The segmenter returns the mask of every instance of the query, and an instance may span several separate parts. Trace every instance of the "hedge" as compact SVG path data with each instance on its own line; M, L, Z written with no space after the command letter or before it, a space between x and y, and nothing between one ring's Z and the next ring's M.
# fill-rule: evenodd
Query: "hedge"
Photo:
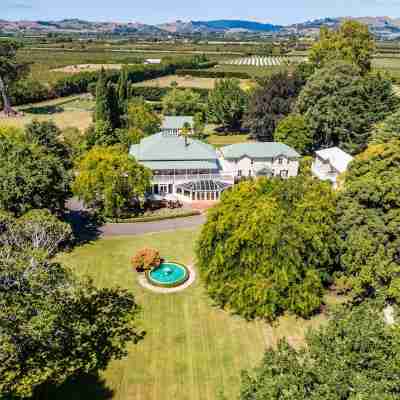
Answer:
M201 215L201 211L187 211L189 212L160 216L162 215L156 216L148 216L144 217L128 218L124 219L124 218L117 219L107 218L106 221L112 223L129 223L150 222L159 221L173 219L184 218L194 216Z
M132 96L141 97L148 101L161 101L163 97L169 93L173 89L170 87L159 87L137 86L131 86L131 92ZM203 102L207 101L208 96L210 91L209 89L195 88L182 88L178 87L178 91L179 90L189 89L201 95L201 99Z
M199 70L191 69L179 69L174 73L179 76L188 76L204 78L215 78L220 79L229 78L246 79L250 79L253 77L249 74L244 72L226 71Z
M26 79L19 82L10 90L10 97L12 105L21 105L31 103L44 101L56 98L79 94L94 90L94 86L97 82L100 71L94 71L90 72L84 71L78 73L65 76L59 79L52 85L46 85L40 82L30 79ZM184 60L178 62L165 64L153 65L139 65L127 66L129 82L135 83L158 78L164 76L174 74L177 69L189 67L193 67L193 62ZM108 80L116 83L119 77L120 70L107 70L105 73ZM209 63L197 65L197 67L209 67Z

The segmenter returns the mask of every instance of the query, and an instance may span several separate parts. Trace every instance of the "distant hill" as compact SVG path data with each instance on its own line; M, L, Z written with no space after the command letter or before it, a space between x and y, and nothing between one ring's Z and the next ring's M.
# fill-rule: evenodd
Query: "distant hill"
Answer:
M177 21L160 24L156 26L135 22L124 23L118 22L94 22L77 19L66 19L59 21L10 21L0 20L0 32L60 32L95 33L136 34L145 36L164 37L177 34L226 34L238 32L253 33L268 33L286 35L292 34L303 35L317 35L322 26L336 28L344 19L349 18L368 24L372 32L381 37L391 37L400 36L400 18L384 17L365 17L355 18L349 17L316 19L286 26L277 25L245 20L231 20L227 19L204 21L193 20L189 21Z

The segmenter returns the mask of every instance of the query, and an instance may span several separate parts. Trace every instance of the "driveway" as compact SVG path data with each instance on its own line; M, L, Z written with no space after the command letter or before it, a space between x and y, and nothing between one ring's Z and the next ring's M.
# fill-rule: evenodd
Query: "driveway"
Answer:
M199 215L190 217L158 221L139 223L122 223L116 224L112 223L108 223L99 228L100 236L105 237L128 235L139 235L147 233L154 233L167 231L171 231L188 228L195 228L205 223L207 217L204 215Z
M70 211L70 215L69 219L73 226L75 235L85 241L94 239L97 237L105 237L129 235L139 235L149 233L154 233L189 228L195 228L204 224L207 217L203 214L190 217L185 217L167 220L149 222L133 223L107 223L101 226L97 225L90 219L90 215L81 202L75 199L70 199L67 203L67 207Z

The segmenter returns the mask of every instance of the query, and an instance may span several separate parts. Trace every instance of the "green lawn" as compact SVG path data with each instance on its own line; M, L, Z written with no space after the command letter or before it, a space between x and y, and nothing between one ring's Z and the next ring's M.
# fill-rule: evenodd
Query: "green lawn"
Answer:
M215 147L219 147L228 145L233 144L246 142L250 141L247 134L224 135L223 135L212 134L207 137L207 142L210 144L214 145Z
M129 259L138 249L145 247L156 247L166 259L192 264L194 244L198 230L183 230L142 236L107 238L75 249L72 253L63 255L61 260L72 267L78 274L91 276L98 286L119 286L133 290L143 309L141 325L147 332L145 339L139 344L130 348L129 355L126 359L112 363L104 375L102 385L91 382L83 385L75 384L63 388L50 399L65 400L103 400L107 398L122 400L217 400L219 391L223 389L227 398L234 399L238 393L240 382L240 371L257 365L266 346L275 344L280 337L287 336L294 343L301 342L306 327L321 324L322 316L307 322L290 317L282 318L279 325L272 327L261 322L249 323L213 307L199 280L191 287L180 293L172 294L155 294L140 287L137 283L137 274L130 268Z

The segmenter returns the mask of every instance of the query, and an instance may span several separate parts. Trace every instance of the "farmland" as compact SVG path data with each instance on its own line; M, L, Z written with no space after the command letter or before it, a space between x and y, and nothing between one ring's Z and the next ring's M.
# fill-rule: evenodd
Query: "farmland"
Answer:
M26 106L18 107L18 110L24 114L23 117L11 118L0 117L0 125L7 126L13 126L21 128L35 119L42 121L53 120L59 128L63 129L69 127L75 127L83 131L88 128L92 121L92 110L94 105L92 101L84 96L71 96L70 98L58 99Z

